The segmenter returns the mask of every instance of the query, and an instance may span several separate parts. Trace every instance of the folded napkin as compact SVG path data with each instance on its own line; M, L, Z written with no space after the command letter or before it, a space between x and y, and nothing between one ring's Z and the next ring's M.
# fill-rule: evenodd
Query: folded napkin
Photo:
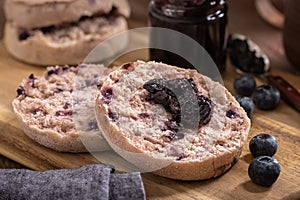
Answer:
M110 187L109 194L109 199L111 200L118 199L122 199L126 200L129 199L145 199L145 195L143 183L142 184L140 173L128 173L126 174L111 174L110 178L109 189Z
M114 170L111 166L96 164L94 165L89 165L76 169L71 169L51 170L43 172L38 172L30 170L20 169L6 169L0 170L0 199L35 199L52 200L57 199L88 200L93 199L97 200L118 199L135 199L133 200L145 199L145 193L140 173L112 174Z

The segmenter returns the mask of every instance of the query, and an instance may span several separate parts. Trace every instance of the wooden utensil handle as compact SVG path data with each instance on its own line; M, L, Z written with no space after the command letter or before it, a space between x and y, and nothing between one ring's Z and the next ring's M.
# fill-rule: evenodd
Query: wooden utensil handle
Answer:
M268 83L274 86L280 91L281 95L281 96L286 102L292 106L298 111L300 112L300 94L297 89L294 88L294 87L281 77L280 76L276 76L268 75L267 77Z

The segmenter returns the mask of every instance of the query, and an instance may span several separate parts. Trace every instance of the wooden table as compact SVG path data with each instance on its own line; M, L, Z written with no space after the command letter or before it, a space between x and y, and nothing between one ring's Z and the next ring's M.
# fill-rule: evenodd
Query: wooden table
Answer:
M247 144L245 147L240 160L229 172L219 178L206 181L187 182L168 179L157 176L150 173L143 174L143 179L148 199L300 199L300 113L291 108L282 101L280 105L276 110L267 112L256 109L252 119L252 126L248 141L252 136L261 132L265 132L272 133L278 140L279 144L279 148L278 152L275 156L279 161L282 167L282 172L278 180L272 187L268 188L258 186L252 183L248 177L247 172L248 166L252 159ZM73 168L92 163L98 163L99 161L89 154L80 154L58 153L41 146L37 144L24 135L17 122L12 112L11 103L12 99L16 97L16 88L21 80L33 72L37 75L42 74L44 68L25 64L13 59L5 50L2 41L0 43L0 154L14 161L12 165L6 164L12 162L0 157L0 160L5 160L5 167L20 167L20 164L25 167L36 170L44 170L60 168ZM239 3L239 0L228 0L230 10L229 15L230 19L229 26L229 32L237 32L245 34L258 43L269 56L271 59L274 74L279 74L289 81L298 89L300 89L300 81L299 72L292 67L286 59L283 50L281 40L281 31L268 25L261 20L254 9L253 1L249 0ZM229 63L227 69L223 75L225 86L231 91L233 91L232 84L233 80L238 76ZM146 20L138 21L133 18L130 21L130 28L138 27L146 25ZM257 79L259 84L263 83L261 80ZM139 5L146 8L145 4Z

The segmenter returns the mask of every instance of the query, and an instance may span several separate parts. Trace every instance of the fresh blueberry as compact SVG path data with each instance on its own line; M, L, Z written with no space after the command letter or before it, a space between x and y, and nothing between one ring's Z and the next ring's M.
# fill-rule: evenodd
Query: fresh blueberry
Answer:
M271 156L271 157L276 153L278 146L277 140L276 139L273 135L265 133L263 133L255 136L250 140L249 147L250 151L254 157L263 156Z
M278 179L281 169L280 165L276 159L268 156L262 156L255 158L250 164L248 170L248 174L252 181L257 184L263 186L270 186Z
M251 96L256 87L256 83L255 79L251 76L247 75L243 75L239 77L234 81L234 88L237 94L244 96Z
M256 88L252 95L252 98L254 103L259 109L266 110L272 110L276 108L279 105L280 101L280 93L277 88L274 87L270 85L263 85Z
M240 105L246 112L249 118L250 118L252 113L253 113L254 109L254 105L252 99L248 97L239 97L237 96L235 97L237 101L238 101Z

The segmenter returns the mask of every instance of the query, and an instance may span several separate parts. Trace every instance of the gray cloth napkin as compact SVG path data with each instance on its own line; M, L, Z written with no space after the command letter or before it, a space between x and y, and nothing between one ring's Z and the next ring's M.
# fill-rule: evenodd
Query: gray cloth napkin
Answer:
M145 199L145 193L141 177L139 173L117 174L111 174L114 170L111 166L98 164L96 165L89 165L76 169L71 169L51 170L43 172L39 172L21 169L6 169L0 170L0 199L7 199L18 200L22 199L26 200L35 199L52 200L57 199L88 200L93 199L97 200L118 199Z
M145 199L145 195L144 188L141 178L140 173L129 173L125 174L111 174L110 179L109 188L110 186L109 195L109 199L112 200L118 199L129 200L140 200Z

